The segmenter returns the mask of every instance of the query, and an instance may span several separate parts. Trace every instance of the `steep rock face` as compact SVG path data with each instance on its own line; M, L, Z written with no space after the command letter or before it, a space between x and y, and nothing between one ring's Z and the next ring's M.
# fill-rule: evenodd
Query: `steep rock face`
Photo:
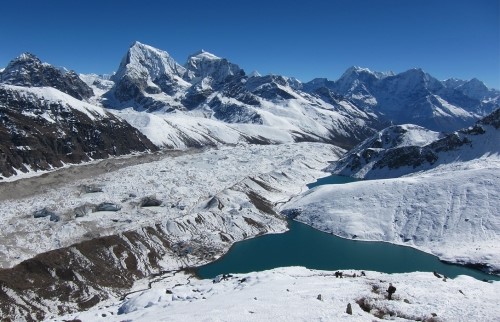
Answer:
M366 140L328 168L332 173L369 179L396 177L422 170L426 170L435 167L440 164L461 161L467 161L479 158L484 155L498 155L500 151L498 144L500 137L500 108L479 121L474 126L444 135L413 125L393 126L385 129L374 136Z
M7 85L0 85L0 173L2 177L7 177L20 172L43 170L60 167L65 163L75 163L125 154L137 151L154 151L158 148L138 131L127 123L102 109L75 99L51 87L29 88Z
M130 48L120 64L117 73L111 78L115 82L114 86L106 96L107 100L105 106L117 108L130 106L142 110L157 110L163 108L179 107L180 105L165 99L165 94L169 96L173 96L181 89L188 87L189 84L182 79L183 75L186 73L186 69L177 63L167 52L159 50L150 46L135 42Z
M228 84L238 80L245 76L244 72L239 66L228 61L227 59L218 57L203 50L194 54L189 57L185 65L187 71L184 76L184 79L193 85L186 92L182 102L188 109L193 109L206 102L211 94ZM220 102L213 102L212 106L220 106ZM225 121L229 120L226 117ZM224 117L220 119L224 120Z
M57 89L80 100L88 99L94 95L93 91L86 83L82 81L76 73L72 71L67 72L63 72L59 69L48 64L43 63L35 56L29 53L25 53L10 62L3 72L0 73L0 83L20 86L37 87L52 87Z
M188 70L184 78L191 83L195 83L207 77L210 77L214 83L219 84L229 81L228 78L236 76L244 76L245 74L243 70L239 66L228 61L227 59L218 57L208 52L202 50L190 56L184 66Z

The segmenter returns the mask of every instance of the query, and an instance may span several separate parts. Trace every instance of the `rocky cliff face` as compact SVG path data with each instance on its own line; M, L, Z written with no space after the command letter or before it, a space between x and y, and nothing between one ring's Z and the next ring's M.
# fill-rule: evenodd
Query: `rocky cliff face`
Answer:
M112 89L105 96L106 100L104 103L105 106L114 108L133 107L138 110L153 111L163 109L181 108L180 104L174 100L169 100L170 96L174 96L177 92L188 87L188 83L181 78L186 73L186 69L174 61L167 52L154 48L150 46L135 42L129 49L127 53L122 60L116 73L112 78L115 83Z

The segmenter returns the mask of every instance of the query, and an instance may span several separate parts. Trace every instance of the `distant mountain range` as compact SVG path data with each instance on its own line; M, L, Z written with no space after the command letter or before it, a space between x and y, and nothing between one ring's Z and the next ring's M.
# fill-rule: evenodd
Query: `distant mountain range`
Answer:
M227 122L238 123L265 123L264 113L267 102L277 105L283 105L290 100L303 99L311 105L318 105L317 100L333 105L343 100L347 100L363 112L373 113L379 120L396 124L409 123L420 125L433 130L444 131L456 130L493 111L500 103L500 92L486 87L483 83L475 79L464 81L452 79L442 82L434 78L420 69L412 69L399 74L373 72L365 68L351 67L336 82L325 79L315 79L305 84L293 78L272 75L260 76L247 76L244 71L235 64L207 52L202 51L189 57L185 65L180 65L171 58L167 52L136 42L129 50L113 78L115 85L106 96L105 105L111 108L131 106L138 110L156 111L187 110L207 108L213 112L213 117Z
M420 69L413 69L399 74L373 72L365 68L351 67L336 81L318 78L304 84L295 78L276 75L247 74L237 65L203 50L189 56L185 65L178 64L167 52L136 42L130 48L122 60L116 73L112 76L82 75L43 63L32 54L23 54L9 63L0 73L0 172L3 177L32 170L45 170L65 164L139 151L154 150L159 147L180 148L222 144L253 143L267 144L302 141L327 142L348 149L390 125L412 123L437 132L449 132L471 125L500 106L500 92L487 87L477 79L466 81L453 79L439 81Z

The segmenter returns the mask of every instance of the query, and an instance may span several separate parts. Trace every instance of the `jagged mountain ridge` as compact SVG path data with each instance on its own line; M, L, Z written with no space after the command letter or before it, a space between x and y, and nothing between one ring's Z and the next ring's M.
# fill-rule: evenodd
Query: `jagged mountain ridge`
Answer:
M42 63L37 57L30 53L24 53L10 62L6 68L0 72L0 83L12 85L32 87L52 87L57 89L80 100L87 99L94 95L93 90L84 82L80 78L74 71L63 72L62 70L46 63Z
M411 173L436 167L440 164L478 159L485 156L500 155L500 150L498 144L500 140L500 108L493 112L479 121L473 126L445 135L412 125L398 125L387 128L366 140L350 151L343 157L329 166L327 170L337 174L369 179L397 177Z
M436 79L421 69L415 68L398 74L373 72L366 68L350 67L336 82L323 79L317 79L305 84L304 88L310 91L325 87L351 100L361 109L375 112L382 118L395 124L403 124L407 123L416 124L437 131L453 131L472 124L475 120L490 113L500 105L500 92L486 87L483 83L475 79L470 81L450 80L442 82Z
M153 112L160 115L165 113L172 112L221 121L234 127L245 136L252 136L242 124L262 125L281 132L280 137L289 137L293 141L316 141L333 143L345 147L350 147L383 126L376 117L359 109L347 100L332 96L327 103L316 93L311 94L298 90L302 85L295 79L274 75L258 76L254 74L248 77L239 66L207 52L202 51L190 56L184 66L174 62L167 52L136 42L131 46L113 79L115 84L109 92L103 95L103 103L105 107L122 109L130 107L137 111ZM261 134L263 141L276 142L265 131ZM165 143L167 147L173 143ZM151 132L151 128L144 131Z
M305 84L295 79L276 75L248 75L237 65L205 51L201 51L190 56L184 65L176 63L167 52L136 42L131 46L114 77L115 85L105 96L104 105L110 108L131 107L139 111L155 112L194 111L199 115L228 123L261 124L275 126L266 116L269 106L287 108L290 102L332 110L349 115L354 108L359 118L361 114L365 128L382 129L383 125L412 123L437 131L452 131L468 126L500 105L500 95L494 96L498 91L481 88L474 80L451 86L452 82L441 82L420 69L412 69L400 74L373 72L365 68L350 67L337 82L319 78ZM331 142L330 137L344 137L338 141L353 142L363 137L347 138L338 127L352 128L354 132L362 133L359 126L348 116L333 125L331 119L322 120L318 126L327 130L328 134L301 127L294 131L301 134L297 137ZM325 116L302 113L305 121ZM467 90L468 83L475 84L475 90ZM341 105L351 105L348 110ZM135 87L129 84L142 84ZM283 109L278 115L283 116Z

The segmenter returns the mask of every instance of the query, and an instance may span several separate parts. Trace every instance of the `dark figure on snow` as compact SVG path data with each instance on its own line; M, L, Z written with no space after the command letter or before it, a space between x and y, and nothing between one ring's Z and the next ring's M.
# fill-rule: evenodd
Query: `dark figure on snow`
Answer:
M388 299L391 300L392 298L392 294L394 294L396 290L396 289L392 284L391 282L389 285L388 291L387 289L388 295Z

